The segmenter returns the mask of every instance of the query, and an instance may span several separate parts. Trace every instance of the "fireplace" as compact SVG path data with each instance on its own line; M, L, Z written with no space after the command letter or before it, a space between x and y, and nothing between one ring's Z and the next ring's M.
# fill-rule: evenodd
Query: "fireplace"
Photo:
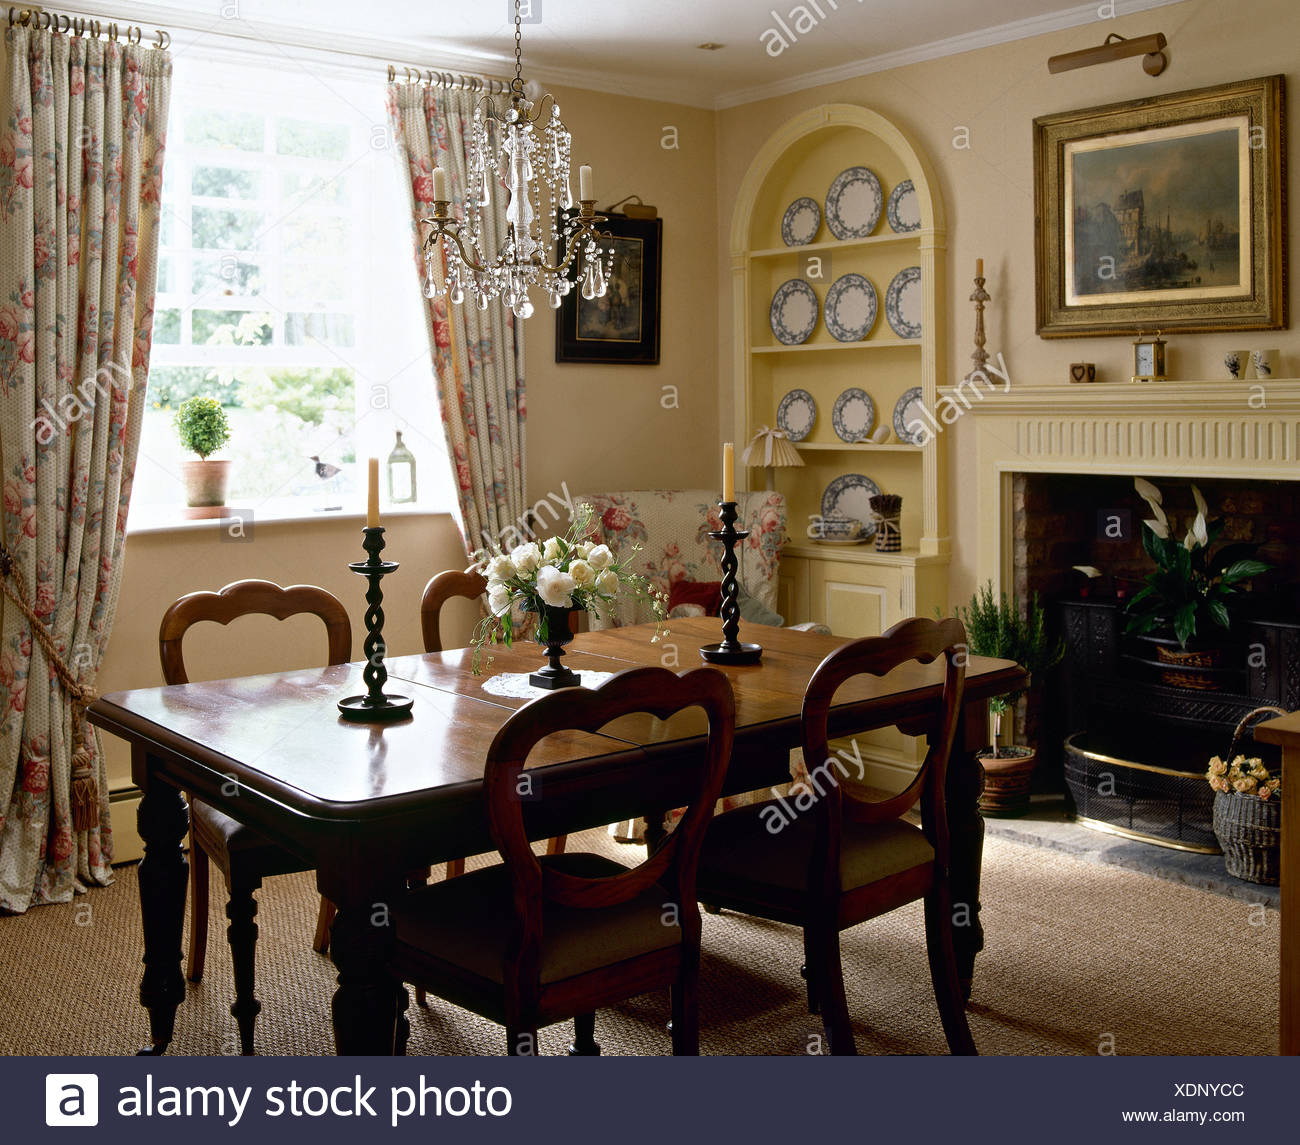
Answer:
M973 407L979 521L992 526L980 529L977 576L1022 593L1037 591L1055 612L1069 642L1068 661L1027 732L1040 743L1040 789L1064 790L1067 762L1077 771L1091 756L1141 763L1145 755L1162 774L1155 792L1139 783L1116 791L1115 815L1141 818L1137 832L1162 817L1175 822L1173 837L1204 843L1196 818L1200 787L1178 782L1177 773L1203 772L1209 754L1227 752L1233 729L1243 714L1264 703L1300 709L1300 615L1294 586L1300 583L1300 381L1271 382L1265 402L1253 403L1249 386L1230 383L1021 387ZM1191 483L1197 483L1214 514L1225 516L1224 538L1259 542L1262 558L1278 567L1258 584L1238 633L1242 652L1213 692L1174 686L1146 661L1156 659L1124 637L1122 607L1151 565L1140 545L1141 523L1150 513L1132 488L1135 474L1159 486L1173 518L1181 525L1192 509ZM1064 759L1066 737L1083 732L1082 753ZM1091 582L1073 569L1092 565L1106 574Z

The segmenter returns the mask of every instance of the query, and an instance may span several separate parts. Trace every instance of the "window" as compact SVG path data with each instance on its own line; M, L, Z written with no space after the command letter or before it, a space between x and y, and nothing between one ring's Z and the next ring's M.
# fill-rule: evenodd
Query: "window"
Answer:
M194 393L217 397L226 408L233 436L220 456L232 459L229 506L270 515L359 506L366 456L387 458L399 429L416 458L420 505L445 508L453 497L410 238L409 208L388 132L381 74L356 78L274 56L261 65L210 64L188 53L176 63L164 174L159 273L148 402L132 506L132 524L174 519L183 499L179 465L186 460L171 423L178 404Z

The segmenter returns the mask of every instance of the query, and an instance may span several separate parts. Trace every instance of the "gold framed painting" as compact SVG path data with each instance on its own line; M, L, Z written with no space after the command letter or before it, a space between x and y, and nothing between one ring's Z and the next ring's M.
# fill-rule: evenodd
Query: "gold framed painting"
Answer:
M1154 329L1186 332L1279 329L1287 326L1285 143L1285 77L1277 75L1041 117L1034 120L1037 331L1043 337L1125 334Z

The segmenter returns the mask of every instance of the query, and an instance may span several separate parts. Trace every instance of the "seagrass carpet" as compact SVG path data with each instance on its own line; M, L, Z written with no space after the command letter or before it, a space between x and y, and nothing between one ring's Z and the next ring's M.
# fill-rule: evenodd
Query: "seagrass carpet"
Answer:
M982 898L987 947L979 959L969 1024L983 1054L1268 1054L1276 1051L1278 986L1278 915L1274 910L1005 839L987 840ZM132 1054L147 1041L147 1017L137 1000L141 945L135 867L119 868L115 884L65 904L0 919L0 1050L5 1054ZM800 971L803 941L795 928L728 914L705 916L701 978L701 1052L708 1054L794 1054L822 1051L820 1023L807 1013ZM318 902L310 875L273 878L260 893L257 1044L260 1054L310 1055L334 1053L328 1005L334 985L333 966L309 947ZM848 995L860 1053L935 1054L947 1052L929 983L920 903L849 931L841 941ZM237 1053L229 956L224 937L224 889L214 871L207 971L178 1013L174 1054ZM503 1053L501 1029L431 997L427 1010L411 1004L411 1055ZM667 992L647 995L597 1015L597 1038L607 1055L669 1054ZM630 865L644 852L614 843L601 831L570 838L570 850L596 849ZM542 1053L562 1053L570 1038L567 1024L542 1031Z

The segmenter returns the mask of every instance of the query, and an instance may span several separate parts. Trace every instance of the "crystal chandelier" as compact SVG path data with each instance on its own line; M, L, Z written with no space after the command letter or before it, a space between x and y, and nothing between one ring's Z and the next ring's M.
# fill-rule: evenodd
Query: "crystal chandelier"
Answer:
M595 229L606 217L596 214L590 166L580 167L578 209L575 215L570 183L570 135L549 92L535 102L528 100L522 78L520 0L515 0L515 75L509 89L508 106L498 107L494 98L485 96L473 113L462 219L451 217L446 171L434 168L434 215L422 221L430 228L423 246L426 275L425 296L460 304L468 292L482 311L499 296L521 320L534 312L529 290L536 285L545 291L552 309L579 283L584 299L603 297L612 267L613 245L600 246L609 236ZM491 219L492 194L500 192L502 183L508 193L505 242L492 254L485 218ZM445 278L435 265L439 244L445 257Z

